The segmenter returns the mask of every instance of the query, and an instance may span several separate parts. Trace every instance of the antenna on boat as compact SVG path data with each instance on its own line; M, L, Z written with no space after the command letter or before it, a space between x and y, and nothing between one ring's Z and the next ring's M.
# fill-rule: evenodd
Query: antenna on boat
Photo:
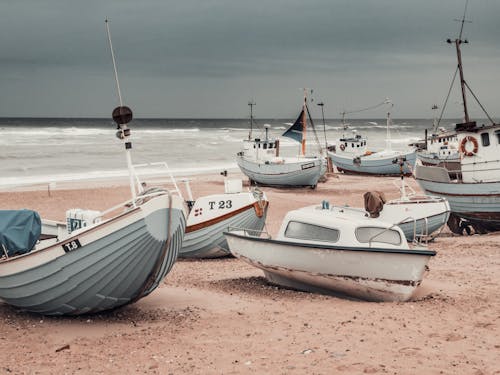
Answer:
M449 44L455 44L458 64L457 69L460 75L460 82L461 88L462 100L464 111L464 119L465 125L475 125L475 122L470 122L466 98L466 94L465 88L467 88L484 113L492 124L495 123L484 107L469 86L465 80L463 72L463 67L461 55L460 44L468 44L468 39L462 39L463 29L465 23L471 23L472 21L465 19L468 4L468 0L466 0L464 9L464 13L461 19L454 19L461 23L460 32L458 38L453 40L449 38L445 41ZM445 102L445 107L448 100L452 86L454 82L456 75L457 71L455 71L455 75L450 86L449 92ZM444 107L441 113L441 116L443 115ZM438 124L438 126L441 119L440 117ZM457 124L457 128L461 124Z
M389 105L389 108L387 112L386 127L386 148L387 150L391 150L390 133L391 115L390 110L394 105L390 99L388 98L387 97L383 103Z
M326 132L326 126L324 114L324 102L315 103L321 107L322 116L323 126L325 142L325 150L327 150L328 146Z
M436 133L438 125L437 109L438 111L439 107L435 104L434 104L431 109L434 111L433 122L433 133Z
M129 139L130 135L130 129L126 125L132 120L133 116L132 110L128 107L123 105L115 58L111 38L108 18L105 22L114 71L117 92L120 106L115 108L112 113L112 119L116 122L118 131L117 130L116 136L123 141L125 148L126 159L129 173L130 187L133 200L132 202L135 208L136 192L134 178L135 175L131 158L132 143Z
M251 140L252 136L253 126L253 106L256 106L256 104L254 100L253 99L249 101L248 104L250 108L250 128L248 138L248 140Z
M307 92L308 88L303 88L303 93L304 97L302 115L302 143L301 141L302 146L301 149L302 155L306 155L306 135L307 121L306 117L307 105Z
M463 102L464 114L465 123L469 123L470 121L467 105L465 89L466 83L464 78L460 46L462 43L467 44L468 40L466 39L462 40L463 29L464 27L464 23L471 23L471 21L465 19L468 4L468 0L466 0L463 16L461 20L455 19L455 21L461 22L460 32L458 38L454 39L456 40L447 39L447 44L455 44L458 63L458 68L460 76L460 81L462 98Z

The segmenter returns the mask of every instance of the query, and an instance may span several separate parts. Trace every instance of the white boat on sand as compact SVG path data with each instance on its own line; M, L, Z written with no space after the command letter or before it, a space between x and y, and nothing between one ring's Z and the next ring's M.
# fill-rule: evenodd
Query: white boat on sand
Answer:
M391 176L400 176L400 169L396 162L397 159L404 158L406 163L403 170L405 175L411 175L416 159L416 153L414 150L402 151L393 150L391 146L390 131L389 132L391 121L390 113L388 110L386 124L386 149L374 152L367 150L367 140L359 134L355 134L351 137L342 136L336 143L335 151L327 151L328 156L339 171L349 174ZM381 104L392 104L389 100Z
M455 170L449 170L442 166L435 166L417 165L415 171L415 179L422 189L428 194L444 197L450 202L451 213L448 225L453 232L459 234L476 232L481 233L500 230L500 124L495 123L478 100L478 104L483 110L490 123L488 124L478 125L476 121L471 121L467 104L466 92L470 89L464 78L461 56L461 44L466 42L462 38L464 19L462 19L462 27L458 38L454 40L448 39L448 43L455 45L460 76L461 91L465 123L456 124L456 129L460 159L459 168ZM477 96L473 93L473 97L477 100Z
M383 221L389 222L397 224L403 231L408 241L427 241L437 236L446 224L450 215L450 206L446 198L442 197L418 194L409 186L405 183L403 174L401 177L401 185L398 186L400 193L400 198L385 201L385 197L375 197L375 199L381 198L383 202L376 202L380 204L374 206L376 211L372 211L369 203L371 198L370 193L365 193L365 210L370 211ZM400 159L399 163L402 168L404 162Z
M184 204L180 198L165 191L148 193L135 184L135 175L131 159L130 129L126 126L132 119L132 111L122 104L108 24L106 19L106 26L111 50L120 105L113 112L113 118L117 124L117 136L123 143L130 180L131 199L104 212L75 209L67 210L67 224L51 221L41 222L39 215L33 212L0 212L0 222L2 234L0 238L0 300L21 309L46 315L78 315L113 309L136 301L152 292L162 281L174 264L181 246L185 227Z
M189 258L212 258L230 255L225 237L223 233L227 228L232 226L248 228L252 230L262 230L264 226L269 203L264 193L258 189L254 188L248 191L243 191L241 180L225 180L225 193L199 197L194 201L191 196L189 202L190 210L187 220L186 232L179 256ZM191 195L189 188L187 193Z
M241 171L249 178L251 182L261 186L294 187L308 186L315 188L319 180L326 173L326 160L320 156L306 155L306 140L307 118L308 110L305 96L302 110L296 121L283 135L291 138L301 143L301 147L299 155L292 157L286 157L280 156L279 139L269 139L269 126L265 126L265 140L258 138L252 139L250 131L248 139L243 141L243 150L237 154L237 163ZM253 117L251 114L251 125L253 122Z
M410 299L421 282L429 260L436 252L418 247L410 249L403 232L397 225L372 218L357 210L332 210L324 205L307 207L289 212L284 219L280 230L275 240L261 232L246 231L241 229L234 229L225 233L232 254L250 264L263 270L265 276L269 282L299 290L338 294L371 301L406 301Z

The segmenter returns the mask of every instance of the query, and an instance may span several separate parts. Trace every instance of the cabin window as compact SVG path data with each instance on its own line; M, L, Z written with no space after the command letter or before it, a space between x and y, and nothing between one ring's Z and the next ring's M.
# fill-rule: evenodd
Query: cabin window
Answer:
M497 130L496 132L495 130L495 134L497 138L497 143L500 144L500 130Z
M358 227L355 231L356 237L360 243L367 243L372 242L385 243L395 245L401 245L401 237L399 232L395 230L377 227Z
M263 149L267 149L267 143L264 143L263 145Z
M326 242L337 242L339 238L339 231L332 228L328 228L312 224L298 222L294 221L290 221L287 226L285 233L285 237L291 238L308 240Z
M486 146L485 147L490 145L489 133L486 132L481 134L482 146Z

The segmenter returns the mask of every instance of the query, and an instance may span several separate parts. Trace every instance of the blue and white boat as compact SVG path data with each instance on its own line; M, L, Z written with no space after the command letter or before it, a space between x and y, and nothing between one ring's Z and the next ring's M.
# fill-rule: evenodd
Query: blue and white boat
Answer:
M132 111L122 103L108 23L106 19L106 26L113 63L120 106L114 109L112 116L117 125L117 136L123 143L129 174L132 199L102 212L89 210L71 209L66 212L67 224L50 221L42 222L38 214L12 211L0 212L0 300L24 310L47 315L74 315L92 313L113 309L136 301L150 294L162 281L172 268L181 247L186 223L183 200L167 191L144 191L135 174L131 158L130 128L126 125L132 120Z
M470 120L467 104L466 91L469 87L465 82L461 58L462 31L464 19L462 22L462 27L459 37L454 40L448 39L448 43L455 45L457 55L465 123L456 124L456 131L460 156L459 170L451 171L442 166L433 166L417 165L415 171L415 178L422 189L428 194L445 197L450 203L451 213L448 225L453 232L461 234L465 231L470 233L472 228L479 233L500 230L500 124L495 123L485 111L490 123L479 125L474 121ZM452 171L454 177L449 176Z
M113 111L113 117L118 125L117 137L124 143L130 174L132 199L102 212L93 210L71 209L66 212L67 222L41 221L36 213L33 220L12 220L12 211L0 212L0 222L2 226L0 270L0 300L21 309L46 315L74 315L92 313L116 308L136 301L152 292L160 283L172 268L181 247L186 223L183 200L167 191L143 192L141 185L136 186L130 154L131 147L130 130L126 125L132 118L132 112L128 107L120 106Z
M298 187L307 186L315 188L320 178L325 174L327 167L325 158L321 156L309 155L306 154L306 140L307 118L308 109L306 96L304 96L304 102L302 110L295 123L286 130L283 136L291 138L301 143L301 149L299 155L292 157L286 157L280 156L279 147L279 139L270 140L268 134L269 126L265 126L266 135L264 141L259 138L252 139L250 131L248 139L243 141L243 150L237 154L237 163L241 171L249 178L251 182L258 185L284 187ZM253 122L253 118L251 114L251 125Z
M15 249L23 254L8 256L9 250L2 242L3 256L0 260L0 300L23 310L48 315L74 315L92 313L116 308L136 301L152 292L170 271L177 258L184 234L185 222L183 203L181 198L165 193L145 195L120 206L121 212L105 220L106 211L101 213L90 221L75 217L68 217L69 229L62 223L44 223L44 230L34 248ZM115 213L120 208L114 207ZM20 228L10 228L15 231Z
M345 135L336 142L335 150L327 152L328 156L339 171L349 174L392 176L400 176L401 170L397 160L404 159L403 173L410 176L416 160L416 151L400 151L392 150L390 138L390 113L388 110L387 115L387 123L386 127L387 131L386 146L384 150L373 152L367 150L367 139L356 133L351 137L346 137ZM391 104L388 100L385 104Z

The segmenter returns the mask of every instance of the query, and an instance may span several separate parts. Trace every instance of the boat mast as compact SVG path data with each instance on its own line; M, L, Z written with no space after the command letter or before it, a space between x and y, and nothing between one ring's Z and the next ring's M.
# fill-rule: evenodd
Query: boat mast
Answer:
M253 106L257 105L256 104L254 100L252 100L248 102L248 104L250 108L250 129L249 131L248 140L251 140L252 136L253 126Z
M307 87L303 89L304 94L304 98L302 114L302 149L301 147L302 156L305 156L306 150L306 133L307 121L306 117L307 105Z
M434 111L433 122L433 134L435 134L437 133L438 121L437 110L440 108L435 104L434 104L431 109Z
M466 20L465 17L467 9L468 0L466 2L463 16L461 20L455 20L461 22L461 26L460 30L459 37L454 40L447 39L447 43L451 44L455 44L458 64L458 68L460 76L461 91L463 103L464 113L464 120L466 124L470 122L467 105L465 88L466 84L464 77L462 63L460 46L462 43L467 44L468 42L466 39L462 41L462 36L464 24L466 22L470 23L471 21Z
M118 126L119 131L117 133L117 137L123 140L125 148L126 159L129 173L130 188L133 201L132 202L135 208L136 192L134 178L135 175L131 158L131 152L132 144L129 139L130 131L126 124L132 120L132 111L127 107L123 105L120 87L118 77L114 53L111 38L108 18L105 22L114 71L116 85L120 106L114 109L112 116Z
M391 117L390 108L394 107L393 106L393 104L387 97L384 103L389 105L389 109L387 113L386 124L386 148L387 150L391 150L390 133L390 129Z

